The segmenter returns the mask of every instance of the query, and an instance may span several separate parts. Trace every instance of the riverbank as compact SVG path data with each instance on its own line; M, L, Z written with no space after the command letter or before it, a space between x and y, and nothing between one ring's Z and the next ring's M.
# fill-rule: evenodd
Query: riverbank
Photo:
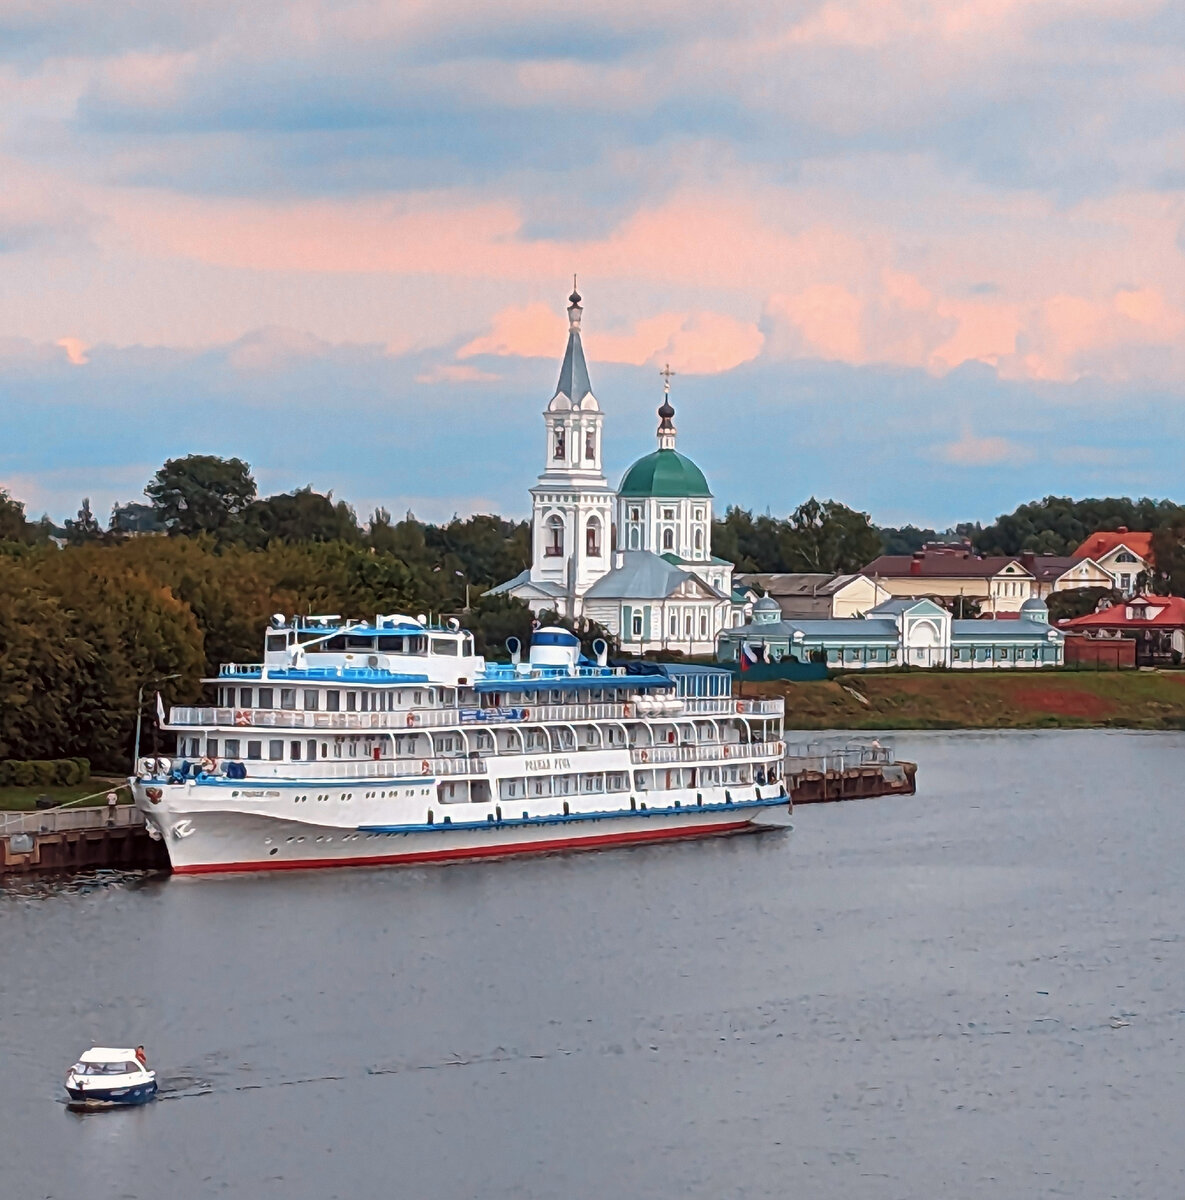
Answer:
M939 671L852 673L829 681L744 683L744 695L785 697L787 730L831 729L1072 728L1108 727L1142 729L1185 729L1185 672L1130 672L1018 671L983 672Z
M48 797L55 806L82 800L76 807L104 807L107 790L115 790L120 804L131 804L131 796L125 778L93 776L83 783L68 786L10 787L0 787L0 811L19 811L34 810L40 797Z

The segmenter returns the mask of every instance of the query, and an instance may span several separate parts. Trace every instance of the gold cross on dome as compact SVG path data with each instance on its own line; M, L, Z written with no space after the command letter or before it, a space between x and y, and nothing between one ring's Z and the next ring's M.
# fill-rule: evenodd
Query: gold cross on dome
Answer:
M670 389L670 378L677 373L670 368L668 362L659 373L664 377L664 395L669 395Z

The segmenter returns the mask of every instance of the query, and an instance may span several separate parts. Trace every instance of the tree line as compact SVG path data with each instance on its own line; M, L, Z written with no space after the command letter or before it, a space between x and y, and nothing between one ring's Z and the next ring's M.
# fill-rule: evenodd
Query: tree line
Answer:
M85 757L106 770L127 767L140 691L147 717L157 689L168 703L196 702L202 694L199 678L216 673L220 663L258 661L264 627L271 613L338 613L354 617L395 611L462 616L483 653L499 653L510 635L529 639L530 611L515 599L485 596L488 588L514 576L530 564L530 523L485 514L435 525L378 509L363 523L348 504L308 488L260 498L248 464L239 459L196 455L165 462L145 488L146 501L115 505L105 529L84 499L76 517L58 527L46 518L29 520L20 501L0 493L0 760ZM1185 589L1185 510L1167 501L1114 499L1077 501L1050 497L1021 507L986 527L966 525L940 532L916 527L879 528L864 514L832 500L809 499L783 519L731 507L714 525L712 550L745 572L857 571L883 551L906 553L935 538L963 536L984 553L1069 552L1098 528L1153 529L1163 588Z

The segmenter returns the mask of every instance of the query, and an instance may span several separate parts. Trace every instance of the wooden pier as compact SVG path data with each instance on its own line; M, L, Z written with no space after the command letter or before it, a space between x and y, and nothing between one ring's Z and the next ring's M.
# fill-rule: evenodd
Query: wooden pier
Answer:
M133 805L120 805L109 817L107 807L50 810L0 814L0 874L65 871L92 868L139 869L169 869L168 855L163 843L150 837L141 814Z

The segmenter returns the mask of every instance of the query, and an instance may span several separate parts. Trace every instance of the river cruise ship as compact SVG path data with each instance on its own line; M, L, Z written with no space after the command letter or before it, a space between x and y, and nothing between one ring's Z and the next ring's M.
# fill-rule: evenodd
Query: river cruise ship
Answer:
M277 614L266 633L263 663L223 665L217 678L204 681L217 691L215 706L160 708L161 728L176 736L173 758L139 758L131 786L151 832L163 838L175 873L425 862L697 837L788 826L790 807L783 776L783 701L734 699L730 672L712 667L648 663L608 666L602 643L595 662L582 656L578 638L559 627L536 630L525 662L512 638L511 663L493 663L476 654L472 635L454 622L441 626L398 614L352 623L330 616L289 619Z

